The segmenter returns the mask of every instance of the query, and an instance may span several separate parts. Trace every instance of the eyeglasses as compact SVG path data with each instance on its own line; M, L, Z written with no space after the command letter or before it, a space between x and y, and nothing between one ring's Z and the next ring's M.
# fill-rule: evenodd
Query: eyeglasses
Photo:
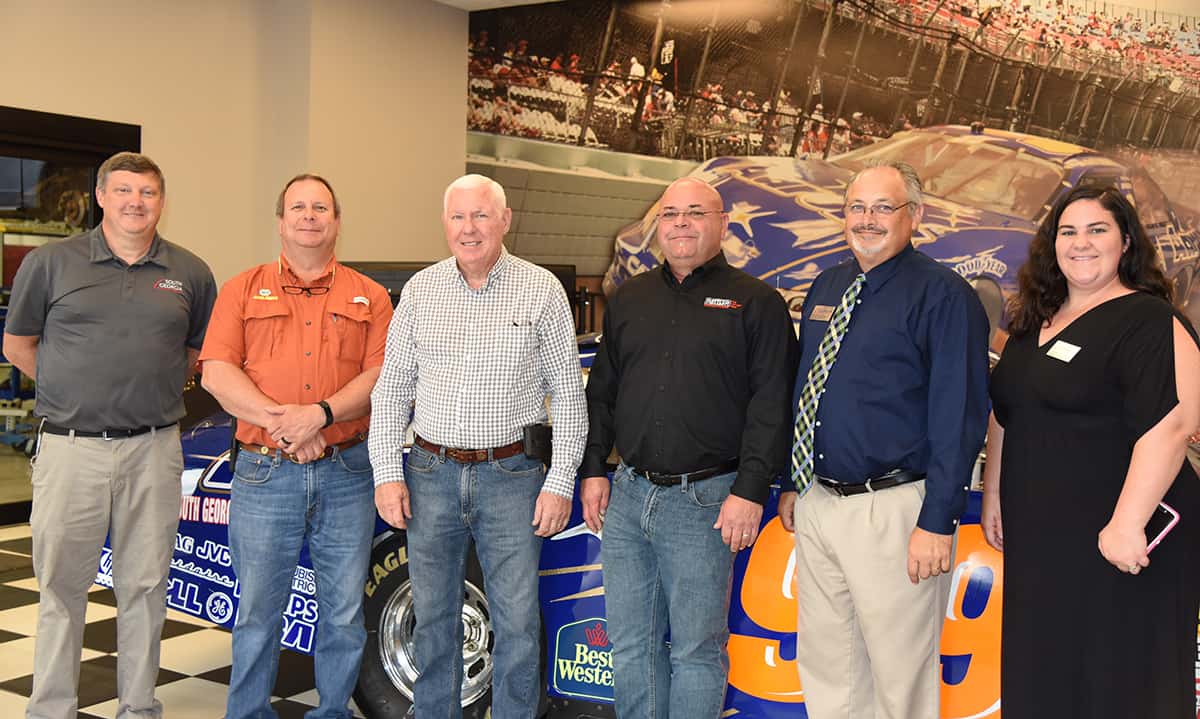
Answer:
M658 215L659 219L668 222L673 222L679 219L681 216L692 222L697 222L701 220L706 216L712 214L723 214L724 210L704 210L690 209L685 211L675 210L667 210L661 211Z
M311 286L285 285L280 285L285 294L296 295L303 294L307 296L323 295L329 292L331 286Z
M881 216L888 216L905 207L915 204L910 201L897 206L892 206L885 203L880 203L869 206L859 203L851 204L846 207L846 212L850 215L860 216L866 214L868 210L874 214Z
M285 294L294 295L298 295L303 294L308 297L324 295L329 292L336 277L336 263L331 271L329 284L324 286L305 286L281 284L281 289ZM282 275L282 261L281 258L278 262L279 275Z

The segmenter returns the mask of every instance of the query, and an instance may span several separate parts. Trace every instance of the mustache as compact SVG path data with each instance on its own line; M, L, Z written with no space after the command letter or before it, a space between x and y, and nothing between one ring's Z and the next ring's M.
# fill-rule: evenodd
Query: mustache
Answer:
M870 232L885 233L886 229L875 224L868 224L858 224L851 227L851 230L855 232Z

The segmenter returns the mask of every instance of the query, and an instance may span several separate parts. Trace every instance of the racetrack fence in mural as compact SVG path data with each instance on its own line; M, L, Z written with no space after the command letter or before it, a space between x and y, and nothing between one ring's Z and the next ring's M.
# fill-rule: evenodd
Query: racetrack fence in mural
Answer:
M697 161L724 154L835 154L908 126L973 122L1098 147L1200 149L1200 18L1089 1L1061 7L1051 0L873 2L869 0L571 0L470 14L469 126L473 129Z

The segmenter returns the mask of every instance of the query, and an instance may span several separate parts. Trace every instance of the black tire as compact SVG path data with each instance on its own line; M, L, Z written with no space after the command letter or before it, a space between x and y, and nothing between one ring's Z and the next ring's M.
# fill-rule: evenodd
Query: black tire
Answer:
M358 706L368 719L402 719L411 715L413 681L416 675L411 636L415 621L412 608L405 532L397 531L374 546L364 602L364 610L367 639L354 697ZM491 702L492 650L494 643L482 570L473 549L467 559L463 615L464 637L463 719L486 719ZM542 668L542 698L539 717L549 705L545 695L545 640L543 631Z

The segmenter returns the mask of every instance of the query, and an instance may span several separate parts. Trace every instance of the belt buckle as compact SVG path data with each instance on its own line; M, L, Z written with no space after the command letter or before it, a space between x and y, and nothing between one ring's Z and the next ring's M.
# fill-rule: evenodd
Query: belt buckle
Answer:
M105 441L111 441L115 439L115 436L110 436L109 430L101 430L100 437Z
M864 483L865 488L868 493L872 493L877 490L873 489L871 485L873 480L868 478Z

